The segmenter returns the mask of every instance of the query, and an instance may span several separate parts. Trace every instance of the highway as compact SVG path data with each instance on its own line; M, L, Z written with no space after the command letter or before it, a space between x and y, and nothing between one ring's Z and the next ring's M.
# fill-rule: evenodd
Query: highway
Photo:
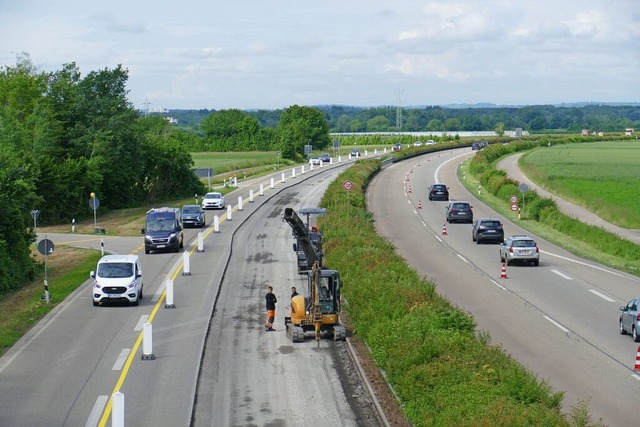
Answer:
M471 224L447 224L445 220L445 201L428 201L428 186L436 181L449 185L452 198L469 201L473 205L474 217L499 217L505 225L505 234L531 234L520 228L516 217L505 218L479 202L457 179L456 171L461 162L473 154L468 148L426 155L387 167L373 179L367 195L368 208L373 212L378 232L394 243L401 255L422 275L435 281L439 293L474 316L480 330L488 332L494 344L499 345L539 377L548 381L556 391L565 391L564 410L568 409L579 401L588 401L593 420L601 418L609 426L637 426L637 417L633 408L637 405L640 377L633 371L638 345L627 336L621 336L618 331L619 307L638 294L640 279L576 257L534 235L541 252L540 267L514 265L507 268L507 279L501 279L501 266L497 244L477 244L471 240Z
M370 400L352 397L362 387L352 375L342 375L354 371L343 343L309 341L295 346L286 338L283 326L290 286L295 283L301 291L306 289L297 271L289 226L279 220L279 212L285 205L300 208L304 203L317 204L326 186L349 162L311 170L284 171L281 179L254 181L227 196L227 203L234 206L231 219L224 211L206 213L210 226L215 213L221 217L220 232L215 234L211 226L203 231L204 252L197 252L197 230L185 230L185 252L190 254L188 275L183 268L184 254L164 253L145 255L142 237L103 237L106 252L140 254L144 278L144 297L138 307L120 305L93 307L89 280L48 315L0 359L0 426L111 426L113 392L124 394L124 418L126 426L239 425L285 424L290 420L325 420L332 425L376 425L374 421L362 424L372 414ZM272 284L279 299L275 333L263 330L266 283ZM99 236L47 235L57 245L100 248ZM152 323L152 357L143 357L142 330L144 322ZM166 280L173 279L175 308L165 307ZM234 198L243 197L243 211ZM50 283L50 291L55 299L55 283Z

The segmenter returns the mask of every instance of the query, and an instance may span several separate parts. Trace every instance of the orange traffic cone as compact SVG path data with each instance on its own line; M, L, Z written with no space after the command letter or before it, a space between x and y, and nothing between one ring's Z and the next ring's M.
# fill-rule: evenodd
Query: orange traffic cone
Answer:
M422 205L420 200L419 199L418 205L418 209L422 209Z
M637 352L636 360L634 370L639 371L640 371L640 347L639 345Z
M443 235L447 235L446 224L446 222L443 226L441 235L442 234Z
M505 263L503 263L500 277L502 279L507 279L506 267Z
M411 186L409 183L408 188L408 193L412 193Z

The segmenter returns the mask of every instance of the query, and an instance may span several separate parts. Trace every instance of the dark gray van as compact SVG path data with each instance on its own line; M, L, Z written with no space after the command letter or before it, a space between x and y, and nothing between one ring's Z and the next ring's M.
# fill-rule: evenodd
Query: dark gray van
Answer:
M167 250L177 252L184 247L183 226L180 209L176 208L163 207L161 208L154 208L149 210L146 215L145 227L141 231L145 236L145 253L148 254L152 251Z

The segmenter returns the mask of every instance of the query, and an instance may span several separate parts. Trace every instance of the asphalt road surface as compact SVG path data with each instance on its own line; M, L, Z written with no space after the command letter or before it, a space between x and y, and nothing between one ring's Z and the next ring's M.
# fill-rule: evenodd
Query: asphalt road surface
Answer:
M541 251L540 267L511 265L507 270L507 279L502 279L498 245L472 243L470 224L447 224L445 220L445 202L428 200L428 186L436 181L448 184L452 199L467 200L473 205L474 217L499 217L505 225L505 234L530 234L518 226L517 216L503 217L481 203L461 185L456 175L457 166L472 153L467 149L426 155L393 165L376 176L371 185L367 197L368 207L373 213L378 231L395 244L399 252L421 275L435 280L439 293L474 316L480 329L489 333L494 344L503 346L506 351L543 379L547 379L556 391L565 391L565 410L580 400L589 402L592 418L601 418L610 426L637 426L637 415L632 408L637 407L640 378L633 370L638 346L627 336L621 336L618 331L619 307L638 294L640 285L639 279L577 257L535 236ZM441 234L446 226L446 235Z

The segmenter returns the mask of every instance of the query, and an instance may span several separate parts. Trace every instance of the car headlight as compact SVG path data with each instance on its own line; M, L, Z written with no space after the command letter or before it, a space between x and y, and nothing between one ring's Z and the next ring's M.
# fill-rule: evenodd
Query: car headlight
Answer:
M99 289L101 289L101 285L96 281L95 283L94 281L94 288Z
M130 289L135 287L136 283L136 281L132 281L134 282L129 283L127 287L130 288Z
M175 238L177 235L177 234L178 233L174 232L170 234L169 237L171 239Z

